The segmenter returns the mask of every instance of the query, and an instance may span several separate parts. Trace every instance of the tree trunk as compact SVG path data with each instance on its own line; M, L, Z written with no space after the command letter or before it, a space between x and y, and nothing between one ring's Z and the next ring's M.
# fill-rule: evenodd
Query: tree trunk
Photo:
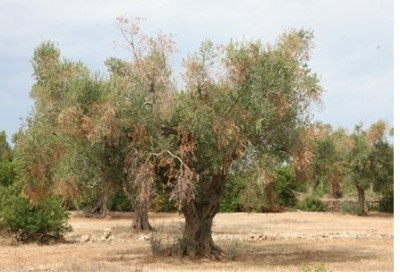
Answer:
M100 200L92 210L92 212L91 212L93 217L107 217L109 215L109 211L106 203L103 199L101 200Z
M181 208L186 222L182 240L179 244L179 252L181 256L201 257L205 257L219 260L221 255L223 254L221 249L213 242L211 230L213 219L219 211L219 200L226 181L226 174L222 174L218 175L214 175L211 181L204 189L204 197L201 202L194 200L188 202Z
M132 223L131 228L134 230L148 231L153 229L149 222L148 215L148 208L144 209L143 206L138 205L138 206L135 207L135 212Z
M365 192L363 188L358 185L356 185L357 190L358 194L358 200L359 204L358 215L364 216L367 215L365 208Z
M341 188L341 184L340 177L336 175L334 175L331 180L332 196L337 199L341 197L340 188Z

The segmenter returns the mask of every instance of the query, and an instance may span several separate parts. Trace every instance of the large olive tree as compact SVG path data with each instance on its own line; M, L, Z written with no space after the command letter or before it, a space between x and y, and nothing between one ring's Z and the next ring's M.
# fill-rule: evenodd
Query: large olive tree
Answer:
M174 167L172 186L172 196L183 213L186 222L181 249L181 253L218 258L222 250L213 242L211 231L213 219L219 210L219 201L224 188L228 172L232 164L240 158L250 149L256 155L252 158L268 166L272 163L279 166L298 147L298 138L309 119L309 107L312 101L318 101L321 91L316 75L311 73L307 63L310 58L310 53L312 33L303 30L286 32L280 37L275 45L264 46L260 41L252 42L232 42L225 46L216 46L208 41L204 42L197 53L193 54L184 62L186 87L176 98L172 116L168 124L168 129L175 132L169 134L171 145L165 155L169 154L171 159L167 164ZM268 185L268 175L262 175L257 178Z
M216 45L209 41L203 42L198 51L192 54L184 61L182 74L185 85L180 91L175 88L168 58L174 51L174 44L170 37L160 33L153 37L146 36L137 25L119 17L122 33L133 55L131 62L115 58L107 59L109 76L101 77L91 73L81 64L60 60L58 50L51 45L44 45L35 52L34 65L37 81L32 91L36 101L36 110L25 137L26 141L21 138L20 149L29 159L24 164L26 172L33 174L34 180L25 181L27 193L37 193L53 184L66 193L82 189L100 189L119 184L131 198L135 209L134 227L138 229L151 229L147 216L155 186L170 187L171 198L184 215L186 223L179 251L183 254L218 258L223 251L212 241L212 221L219 210L219 203L231 165L245 156L253 167L257 186L269 185L273 178L271 169L278 168L299 150L302 135L310 120L310 105L319 99L322 90L315 75L309 67L312 33L304 30L288 30L273 44L264 45L261 41L233 41L226 45ZM38 152L37 156L29 157L32 152Z

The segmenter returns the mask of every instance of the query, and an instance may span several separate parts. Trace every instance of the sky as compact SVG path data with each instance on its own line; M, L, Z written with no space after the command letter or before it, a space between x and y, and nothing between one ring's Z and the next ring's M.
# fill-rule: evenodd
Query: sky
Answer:
M366 127L381 118L390 125L394 124L394 98L393 73L394 61L393 33L394 13L393 0L229 0L212 1L176 0L37 0L33 1L11 0L0 0L0 130L5 130L9 137L18 130L34 105L28 94L33 84L31 59L35 48L43 41L51 40L57 44L63 57L72 60L80 60L95 71L105 72L104 60L112 56L129 59L129 53L121 48L117 48L113 42L122 40L115 17L146 17L143 27L147 33L153 34L159 30L173 34L179 51L173 56L173 64L178 66L188 53L196 51L203 40L210 39L217 43L227 43L231 39L260 39L265 43L273 43L284 31L292 28L312 30L314 34L314 47L310 67L320 78L324 92L322 98L324 106L314 110L314 119L350 130L361 121Z

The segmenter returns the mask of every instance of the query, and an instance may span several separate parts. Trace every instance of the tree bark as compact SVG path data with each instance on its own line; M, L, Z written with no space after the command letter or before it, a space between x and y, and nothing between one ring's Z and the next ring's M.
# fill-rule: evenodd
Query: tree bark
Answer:
M365 208L365 192L363 188L358 185L356 185L357 190L358 194L358 200L359 206L358 211L358 215L363 216L367 215Z
M102 200L100 200L92 210L92 216L94 217L98 216L99 217L107 217L109 215L109 211L107 206L106 201Z
M146 231L153 230L153 229L149 222L148 215L148 209L145 209L141 206L139 205L135 207L135 212L132 223L131 228L134 230Z
M226 174L221 174L219 175L214 175L210 183L204 187L204 198L200 201L192 200L186 203L182 208L182 212L185 218L185 227L182 239L179 244L179 252L181 256L200 257L205 257L218 260L223 253L221 249L214 242L212 238L212 223L215 216L219 211L219 200L226 182Z

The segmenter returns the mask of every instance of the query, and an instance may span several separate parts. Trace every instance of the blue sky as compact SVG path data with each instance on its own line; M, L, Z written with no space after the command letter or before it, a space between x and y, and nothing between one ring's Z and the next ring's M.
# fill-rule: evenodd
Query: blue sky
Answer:
M393 66L393 0L259 0L225 0L217 1L149 0L145 1L131 0L38 0L32 1L0 0L0 130L5 130L9 136L17 131L22 123L21 118L26 117L34 104L28 95L33 82L30 60L35 47L45 40L51 40L57 43L64 57L74 60L80 60L94 70L105 71L104 62L110 55L128 59L130 54L120 49L116 49L113 41L121 39L115 18L121 15L132 17L140 16L147 18L143 27L147 32L152 33L160 29L168 33L174 33L179 52L173 57L175 66L190 52L194 53L203 39L210 39L218 43L226 43L232 38L260 39L264 42L274 42L281 33L289 28L303 28L313 30L315 48L310 66L321 78L321 84L325 90L322 99L324 103L323 110L315 110L315 119L349 129L361 121L366 127L380 118L393 125L394 109Z

